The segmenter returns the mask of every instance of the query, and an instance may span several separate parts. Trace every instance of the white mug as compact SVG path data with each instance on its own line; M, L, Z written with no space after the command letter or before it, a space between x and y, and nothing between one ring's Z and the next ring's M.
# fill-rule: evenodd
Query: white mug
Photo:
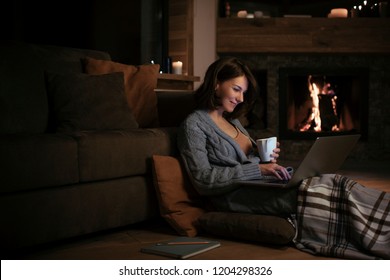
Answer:
M256 142L260 158L262 161L263 162L269 162L274 158L271 156L274 152L273 151L277 146L277 137L268 137L270 138L257 139Z

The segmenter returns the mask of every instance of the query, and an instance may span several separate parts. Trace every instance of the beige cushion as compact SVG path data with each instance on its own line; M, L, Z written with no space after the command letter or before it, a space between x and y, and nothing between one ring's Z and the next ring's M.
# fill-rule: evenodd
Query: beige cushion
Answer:
M88 57L84 61L85 72L89 74L101 74L115 72L124 72L124 85L127 101L134 114L136 120L140 127L144 128L147 127L157 127L158 125L157 96L154 90L157 85L157 79L160 66L157 64L144 65L136 66L123 64L107 60L100 60Z
M153 163L154 183L159 203L161 216L181 235L184 235L192 237L197 235L198 230L198 226L197 222L199 217L204 214L203 203L199 196L192 187L185 172L183 172L182 167L179 160L176 157L153 155Z

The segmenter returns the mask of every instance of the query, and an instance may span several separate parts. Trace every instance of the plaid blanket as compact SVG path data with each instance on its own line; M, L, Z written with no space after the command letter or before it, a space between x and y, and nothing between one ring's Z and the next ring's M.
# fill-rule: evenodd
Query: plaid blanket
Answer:
M296 218L297 232L294 242L297 248L310 253L334 257L353 259L390 259L390 193L388 193L365 187L354 181L340 175L326 174L319 177L309 178L303 181L299 188L298 197L298 202Z

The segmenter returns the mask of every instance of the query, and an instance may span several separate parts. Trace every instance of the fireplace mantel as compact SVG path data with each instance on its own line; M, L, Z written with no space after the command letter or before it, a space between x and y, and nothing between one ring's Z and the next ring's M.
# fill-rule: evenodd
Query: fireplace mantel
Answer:
M250 19L230 18L219 18L217 21L217 52L221 54L234 53L258 53L279 54L283 53L314 54L325 54L329 53L338 54L390 54L390 20L386 18L281 18Z

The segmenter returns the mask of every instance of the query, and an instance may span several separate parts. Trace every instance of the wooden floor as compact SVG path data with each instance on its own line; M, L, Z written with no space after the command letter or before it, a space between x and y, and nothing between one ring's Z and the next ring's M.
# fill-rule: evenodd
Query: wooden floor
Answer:
M85 259L92 260L117 260L122 259L137 260L168 259L165 257L142 253L141 254L140 249L145 246L170 239L177 236L173 230L161 218L157 220L130 226L126 228L118 229L113 231L90 235L82 238L79 238L46 247L42 247L38 249L9 257L13 259L37 259L54 260L73 259L81 260ZM211 239L219 240L222 243L220 247L193 257L190 259L213 260L287 260L328 259L325 257L312 255L298 250L292 246L269 246L257 243L243 242L239 240L231 240L222 238L215 236L202 236ZM390 163L386 162L346 162L338 173L345 175L368 187L375 188L384 191L390 192Z

